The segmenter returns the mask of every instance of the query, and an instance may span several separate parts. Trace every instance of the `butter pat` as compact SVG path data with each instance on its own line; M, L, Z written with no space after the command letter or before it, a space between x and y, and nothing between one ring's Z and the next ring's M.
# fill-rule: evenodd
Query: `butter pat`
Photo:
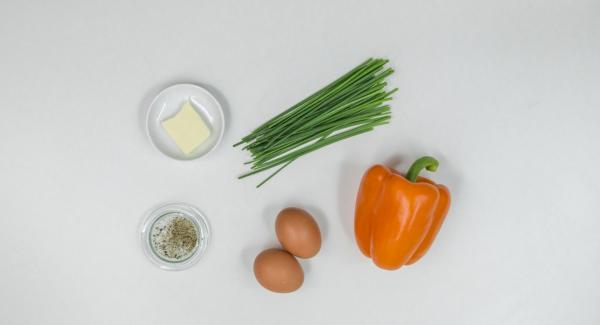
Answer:
M185 155L189 155L210 137L211 132L201 117L193 107L189 101L186 101L177 114L170 118L163 121L162 126L171 138Z

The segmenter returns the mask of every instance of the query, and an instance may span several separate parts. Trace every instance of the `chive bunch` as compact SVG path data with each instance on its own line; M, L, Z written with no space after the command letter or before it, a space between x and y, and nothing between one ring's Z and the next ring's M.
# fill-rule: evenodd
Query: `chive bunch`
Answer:
M393 69L385 66L388 60L370 58L341 77L268 121L243 138L233 146L244 145L242 149L250 152L252 159L244 164L251 164L251 170L239 177L240 179L272 168L279 167L276 171L258 185L260 187L296 159L311 152L338 141L373 130L376 126L387 124L391 117L390 107L384 103L392 99L391 95L398 89L387 91L385 78L393 73Z

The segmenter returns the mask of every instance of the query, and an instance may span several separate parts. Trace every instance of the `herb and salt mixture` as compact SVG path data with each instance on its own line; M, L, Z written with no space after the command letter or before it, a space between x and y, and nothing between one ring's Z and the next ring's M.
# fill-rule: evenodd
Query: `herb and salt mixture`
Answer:
M150 239L154 252L164 259L173 262L179 262L185 260L194 254L198 246L199 238L196 227L192 221L178 213L171 213L163 216L156 221L153 226L150 235Z

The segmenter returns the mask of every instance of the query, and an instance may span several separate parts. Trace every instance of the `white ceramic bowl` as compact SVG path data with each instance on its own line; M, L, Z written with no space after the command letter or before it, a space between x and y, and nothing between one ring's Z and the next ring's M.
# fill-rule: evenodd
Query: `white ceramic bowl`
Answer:
M222 139L225 127L225 120L223 110L220 104L214 96L207 90L199 86L191 84L178 84L169 87L160 92L151 103L146 116L146 129L151 142L160 152L172 158L179 160L190 160L198 158L207 154L216 148ZM192 105L203 118L211 130L211 134L209 138L191 153L187 156L180 150L161 125L162 121L176 114L188 99Z

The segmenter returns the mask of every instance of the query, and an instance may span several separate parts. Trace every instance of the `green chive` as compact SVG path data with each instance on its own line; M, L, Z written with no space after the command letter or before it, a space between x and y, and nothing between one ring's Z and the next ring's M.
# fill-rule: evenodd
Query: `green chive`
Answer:
M385 67L389 60L370 58L341 77L264 123L233 146L243 145L242 149L250 152L251 160L245 163L249 165L251 170L238 178L244 178L277 167L276 171L259 183L257 187L262 186L298 158L331 144L372 130L377 126L389 123L391 117L390 108L386 103L392 99L391 95L398 89L387 91L385 79L393 73L393 69Z

